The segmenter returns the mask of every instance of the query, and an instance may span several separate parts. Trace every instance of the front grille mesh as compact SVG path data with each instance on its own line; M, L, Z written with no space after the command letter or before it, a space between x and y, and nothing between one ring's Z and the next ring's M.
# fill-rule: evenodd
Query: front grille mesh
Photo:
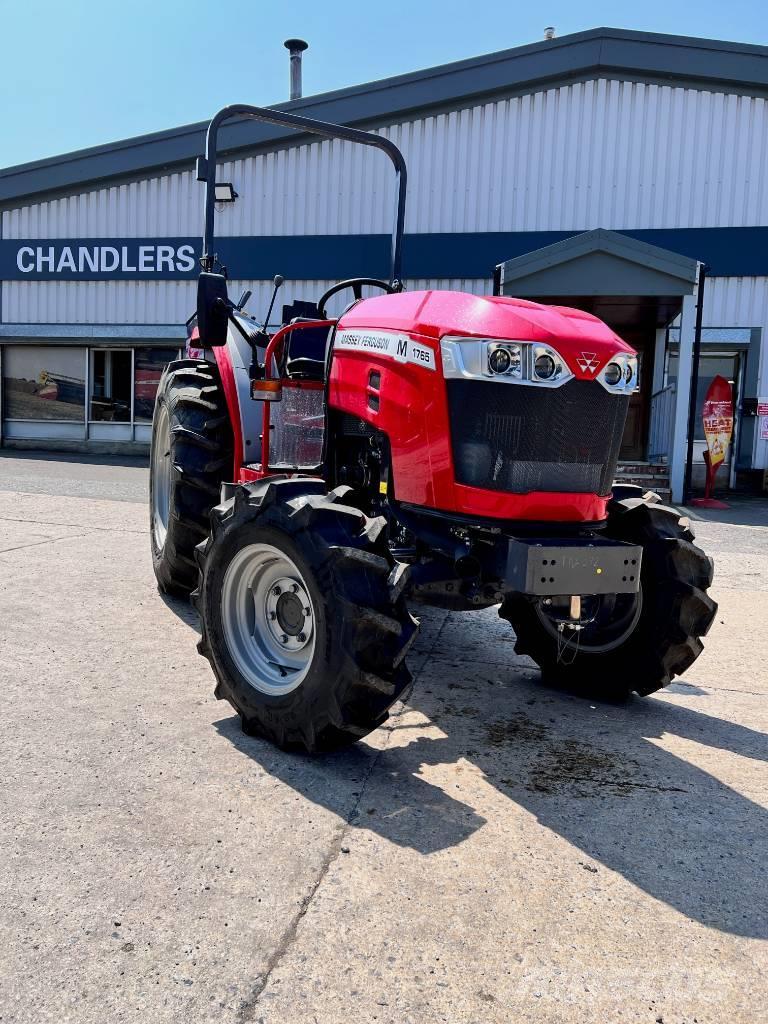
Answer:
M557 389L470 380L446 380L456 480L460 483L480 488L517 493L537 491L608 494L613 480L629 402L629 397L612 395L597 382L571 381Z

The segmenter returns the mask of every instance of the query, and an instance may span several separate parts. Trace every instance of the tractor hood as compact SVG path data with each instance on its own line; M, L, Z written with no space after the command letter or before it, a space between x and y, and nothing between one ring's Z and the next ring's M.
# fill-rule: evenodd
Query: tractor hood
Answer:
M379 296L358 302L339 321L339 329L367 328L371 330L400 332L438 341L445 336L539 342L554 346L568 363L575 376L590 378L613 355L620 352L634 354L634 350L597 317L578 309L547 305L516 298L472 295L464 292L429 290Z

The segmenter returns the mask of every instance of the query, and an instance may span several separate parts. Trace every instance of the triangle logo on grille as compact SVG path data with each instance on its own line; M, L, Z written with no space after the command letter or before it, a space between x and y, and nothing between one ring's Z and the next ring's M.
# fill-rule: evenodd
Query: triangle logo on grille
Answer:
M597 354L593 352L582 352L579 358L578 356L576 360L579 369L584 373L595 373L599 364L599 360Z

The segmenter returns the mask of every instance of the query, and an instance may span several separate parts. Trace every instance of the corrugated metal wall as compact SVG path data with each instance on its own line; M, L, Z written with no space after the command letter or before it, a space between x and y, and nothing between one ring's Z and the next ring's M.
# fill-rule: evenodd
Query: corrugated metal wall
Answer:
M111 282L22 282L15 288L11 282L4 285L3 318L4 323L128 324L178 324L181 332L184 322L194 310L196 283L192 281L170 282ZM276 310L278 314L282 304L299 300L315 300L336 281L287 281L280 292ZM475 279L413 279L405 283L410 290L426 288L447 288L481 294L491 292L491 281ZM256 315L266 313L272 291L271 282L232 281L228 289L235 300L246 287L254 292L247 309ZM350 290L331 300L328 312L337 313L353 299ZM382 294L371 288L366 294Z
M409 232L574 230L593 228L661 228L768 224L768 108L765 99L649 84L600 80L570 85L391 126L382 131L402 148L409 166L410 182L407 228ZM391 224L392 180L390 164L381 153L335 141L322 141L223 164L221 178L232 179L242 198L217 219L221 235L388 232ZM3 214L3 238L195 235L200 231L202 188L189 171L19 208Z
M391 126L382 131L404 150L410 173L408 232L562 230L756 225L768 223L768 107L764 99L650 84L599 80L564 86ZM223 164L221 178L232 179L242 198L218 215L217 230L221 235L388 232L392 220L392 177L390 164L381 153L333 141L321 141ZM191 236L200 232L202 188L190 171L114 186L3 212L3 238ZM2 288L4 322L176 322L190 307L188 285L176 283L132 284L7 282ZM307 290L296 285L296 295L307 296ZM485 290L478 282L470 290Z
M768 277L734 277L732 278L709 278L706 283L704 319L706 326L717 327L746 327L753 328L768 324ZM768 377L765 382L768 392Z

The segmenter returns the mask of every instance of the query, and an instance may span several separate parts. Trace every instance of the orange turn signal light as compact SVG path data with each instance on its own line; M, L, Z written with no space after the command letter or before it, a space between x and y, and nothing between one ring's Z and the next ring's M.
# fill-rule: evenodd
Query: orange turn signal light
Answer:
M279 380L269 379L255 379L251 381L251 396L253 400L270 401L280 401L282 398L282 385Z

